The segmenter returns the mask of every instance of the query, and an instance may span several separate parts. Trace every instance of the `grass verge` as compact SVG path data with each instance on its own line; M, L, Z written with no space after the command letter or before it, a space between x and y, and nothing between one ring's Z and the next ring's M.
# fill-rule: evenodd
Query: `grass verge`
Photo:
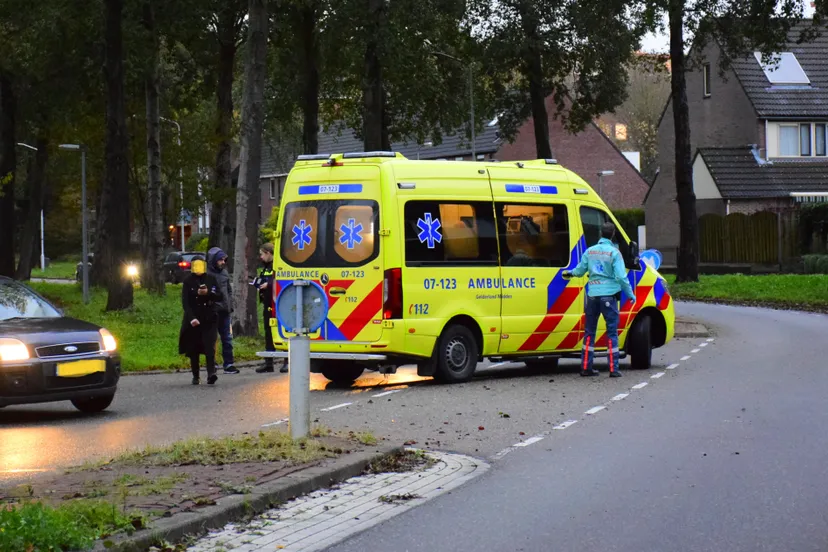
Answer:
M74 500L62 503L58 506L52 506L38 502L29 502L13 505L0 506L0 550L7 551L84 550L91 548L95 541L118 532L131 532L143 525L143 517L139 515L128 515L112 504L103 501L81 500Z
M40 270L39 260L36 268L33 269L31 274L32 278L63 279L67 279L74 280L77 266L77 261L59 261L51 262L46 268L44 272Z
M134 306L131 310L120 312L105 312L107 293L105 289L97 288L90 289L90 303L86 306L82 300L82 292L79 285L43 283L30 283L31 287L65 311L68 316L88 321L109 329L118 341L124 371L189 369L189 362L185 357L178 355L178 338L182 317L181 286L167 285L165 296L152 295L140 288L135 289ZM264 338L252 338L243 337L234 339L234 353L237 361L256 360L255 352L264 349Z
M795 274L755 275L729 274L731 275L701 275L698 283L687 283L675 284L675 275L664 275L670 285L670 291L674 298L681 300L716 302L824 312L828 310L828 278L824 275L799 275Z

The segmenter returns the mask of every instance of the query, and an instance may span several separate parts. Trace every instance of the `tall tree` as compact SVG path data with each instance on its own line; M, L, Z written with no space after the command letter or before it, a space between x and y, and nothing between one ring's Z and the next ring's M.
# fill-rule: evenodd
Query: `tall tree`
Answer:
M143 7L143 21L150 44L150 54L145 76L146 120L147 176L148 181L144 212L145 217L142 236L145 241L143 249L143 267L141 283L143 288L164 296L166 288L163 276L162 256L166 238L163 223L160 129L160 42L155 20L153 0L147 0Z
M542 158L554 157L549 142L549 114L546 106L547 98L551 93L555 106L553 116L562 118L569 131L578 132L598 115L612 110L623 102L626 96L627 77L625 67L649 22L642 4L636 0L603 0L599 2L586 2L551 0L504 0L494 3L489 0L471 0L471 11L480 28L486 49L487 70L494 79L500 128L507 138L513 138L518 128L531 114L533 120L537 157Z
M387 0L367 0L367 40L364 56L364 67L362 88L363 108L363 125L362 130L365 151L391 150L388 128L388 117L386 111L386 104L387 94L383 79L383 58L385 51L385 42L382 35L387 32Z
M47 187L46 182L46 170L49 157L50 140L45 129L40 132L35 144L37 150L30 158L26 176L28 192L28 208L24 220L20 239L19 258L15 278L19 280L29 280L38 249L37 244L42 209L44 210Z
M257 296L249 291L248 279L255 266L258 249L258 220L262 150L262 137L264 122L264 94L267 54L268 22L267 0L249 0L248 21L248 37L242 110L240 167L236 206L237 231L235 239L233 276L235 313L233 326L235 335L258 335Z
M655 13L666 15L670 35L671 73L671 102L675 133L675 172L680 234L677 264L677 282L698 282L699 240L696 198L693 187L692 150L689 107L687 97L686 72L696 67L703 59L705 46L713 40L720 48L719 68L723 73L735 59L756 50L766 54L780 51L789 40L810 40L816 36L828 7L824 1L815 2L816 14L812 23L795 33L792 28L803 19L807 0L650 0L650 9ZM686 36L692 36L693 47L688 56L686 40Z
M130 204L128 154L128 138L126 129L123 38L122 21L124 4L123 0L104 0L104 73L106 89L106 115L105 176L101 192L100 207L93 271L97 282L105 282L108 290L106 310L124 310L133 305L133 289L130 280L126 278L123 270L130 242Z
M15 188L16 158L16 128L15 121L17 110L17 103L15 93L13 89L13 77L8 71L0 66L0 237L0 275L10 277L14 276L15 266L15 235L16 231L15 216Z
M299 10L299 19L298 32L301 42L301 57L303 70L301 76L301 101L303 116L303 132L302 139L304 154L318 154L319 110L319 96L320 92L318 20L322 9L322 3L318 0L302 0Z
M245 4L243 0L215 2L216 9L212 17L217 49L216 110L216 134L218 141L214 173L214 190L210 218L210 230L209 243L228 251L233 243L233 229L230 225L232 174L233 105L233 91L236 56L243 37Z

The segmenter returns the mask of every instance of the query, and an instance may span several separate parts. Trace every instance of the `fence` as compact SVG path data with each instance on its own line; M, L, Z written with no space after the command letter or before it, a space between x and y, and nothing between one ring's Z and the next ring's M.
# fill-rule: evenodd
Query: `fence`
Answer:
M801 253L801 243L798 218L795 212L772 213L764 211L749 215L738 213L731 214L725 217L713 214L702 215L699 219L700 261L704 263L720 263L770 265L777 264L781 266L791 259L799 257Z

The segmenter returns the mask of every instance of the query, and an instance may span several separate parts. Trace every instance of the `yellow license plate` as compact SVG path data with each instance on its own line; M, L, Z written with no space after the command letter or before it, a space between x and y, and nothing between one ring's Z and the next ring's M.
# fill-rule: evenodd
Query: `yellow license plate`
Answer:
M93 360L82 360L64 363L58 363L57 368L57 377L78 377L100 372L105 372L106 368L106 361L101 359Z

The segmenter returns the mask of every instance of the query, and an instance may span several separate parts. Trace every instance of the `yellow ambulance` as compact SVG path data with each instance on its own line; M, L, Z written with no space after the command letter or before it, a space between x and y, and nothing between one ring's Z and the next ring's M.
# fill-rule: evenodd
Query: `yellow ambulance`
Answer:
M300 157L288 177L280 209L276 248L274 297L293 279L313 280L325 290L329 304L328 316L311 341L312 370L337 383L352 383L367 369L388 373L405 364L417 364L418 374L447 382L469 381L481 359L523 362L535 368L553 368L561 357L579 357L584 334L585 277L565 280L561 272L575 267L586 248L598 242L603 222L616 223L617 238L636 297L634 307L623 297L619 325L619 346L635 368L650 368L652 350L671 341L674 331L674 305L663 277L638 258L638 244L630 241L605 204L585 181L553 160L495 162L414 161L392 152L364 152ZM276 351L287 351L289 334L272 318ZM599 325L597 348L606 350L607 337Z

